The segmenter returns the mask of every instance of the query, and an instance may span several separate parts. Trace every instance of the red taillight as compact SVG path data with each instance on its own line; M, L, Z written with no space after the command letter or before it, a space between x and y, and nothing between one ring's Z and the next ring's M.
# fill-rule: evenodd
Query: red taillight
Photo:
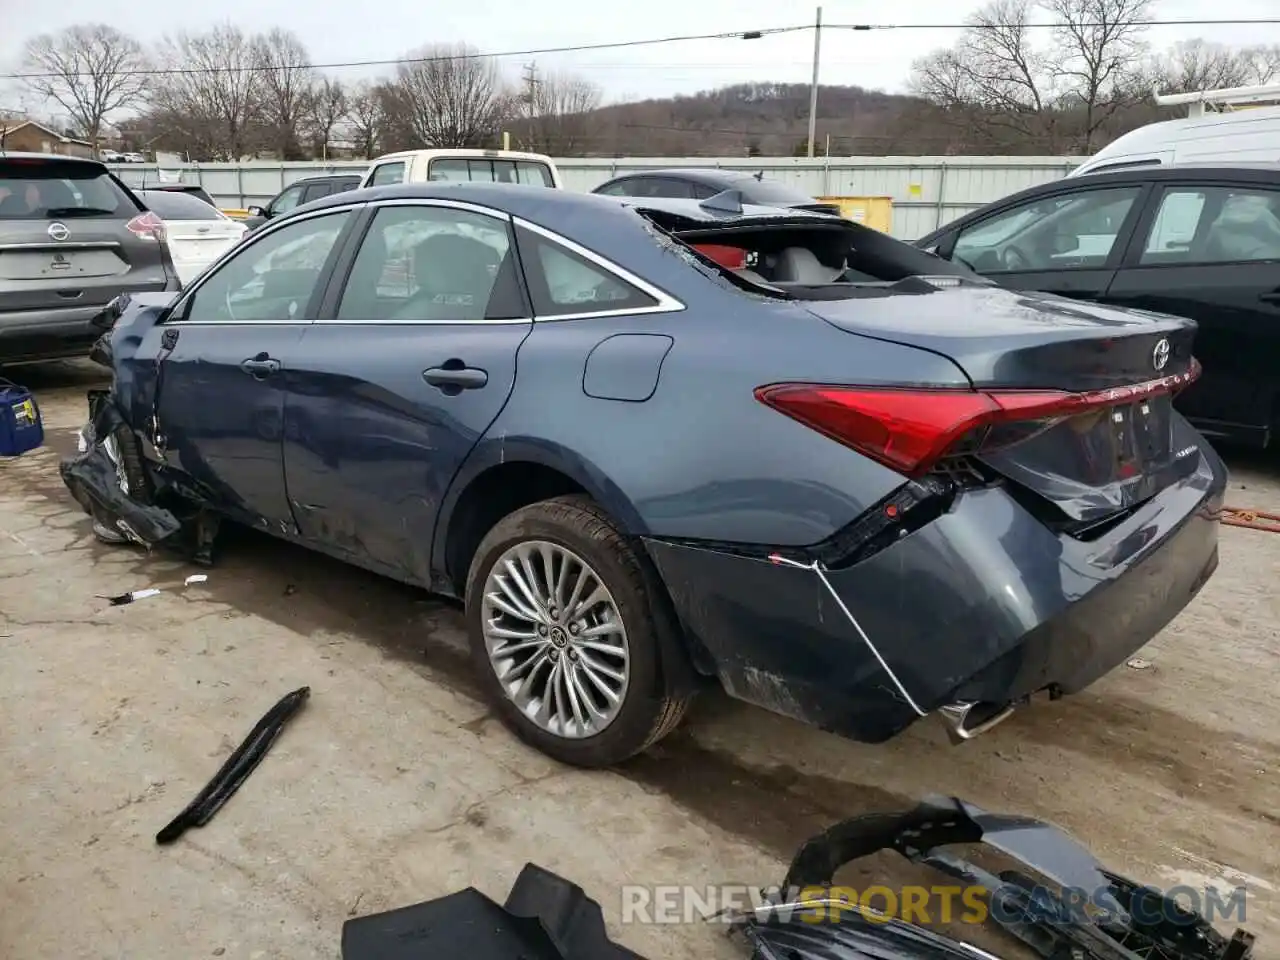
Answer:
M745 269L747 255L746 250L728 245L704 244L696 244L693 248L725 269Z
M145 239L163 242L165 234L164 222L152 211L148 211L133 218L126 224L126 228L136 236Z
M1064 419L1184 388L1199 376L1201 366L1194 358L1187 372L1139 384L1084 393L1027 390L987 391L836 386L815 384L779 384L758 388L754 393L759 401L891 468L909 476L920 476L948 454L975 452L1026 440ZM1026 428L1001 432L999 439L992 436L992 427L1015 423Z

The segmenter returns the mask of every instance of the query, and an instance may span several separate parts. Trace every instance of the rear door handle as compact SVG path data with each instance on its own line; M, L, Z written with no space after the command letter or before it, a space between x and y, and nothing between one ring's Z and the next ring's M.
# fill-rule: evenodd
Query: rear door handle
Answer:
M1260 294L1258 300L1269 303L1280 303L1280 290L1271 292Z
M479 389L487 385L488 376L486 370L463 366L461 361L448 361L445 365L424 370L422 376L427 383L448 392L470 389Z
M260 380L278 371L281 367L280 361L262 353L252 358L244 360L240 365L242 370Z

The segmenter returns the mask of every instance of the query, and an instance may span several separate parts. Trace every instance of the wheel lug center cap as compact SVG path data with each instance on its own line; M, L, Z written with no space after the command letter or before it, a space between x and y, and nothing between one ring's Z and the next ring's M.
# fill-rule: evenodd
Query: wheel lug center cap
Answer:
M565 647L568 641L568 638L565 632L560 626L551 627L550 634L550 640L556 647L561 648Z

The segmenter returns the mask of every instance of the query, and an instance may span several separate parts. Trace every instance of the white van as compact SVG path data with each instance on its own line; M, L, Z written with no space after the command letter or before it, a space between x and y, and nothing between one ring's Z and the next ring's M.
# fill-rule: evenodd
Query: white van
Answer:
M360 184L360 188L395 184L434 181L495 182L563 189L559 172L553 160L545 155L503 150L462 149L428 149L398 152L381 156L372 161Z
M1280 84L1155 97L1161 106L1188 105L1188 117L1146 125L1120 137L1076 168L1067 176L1074 176L1120 169L1178 163L1280 163L1280 104Z

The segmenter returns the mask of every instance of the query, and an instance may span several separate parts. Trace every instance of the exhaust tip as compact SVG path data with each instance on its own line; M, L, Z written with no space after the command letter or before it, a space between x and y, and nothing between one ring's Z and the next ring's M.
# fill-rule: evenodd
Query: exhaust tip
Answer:
M1015 709L1014 705L985 702L962 702L942 706L938 710L946 725L949 738L954 745L971 740L989 731L1013 715Z

